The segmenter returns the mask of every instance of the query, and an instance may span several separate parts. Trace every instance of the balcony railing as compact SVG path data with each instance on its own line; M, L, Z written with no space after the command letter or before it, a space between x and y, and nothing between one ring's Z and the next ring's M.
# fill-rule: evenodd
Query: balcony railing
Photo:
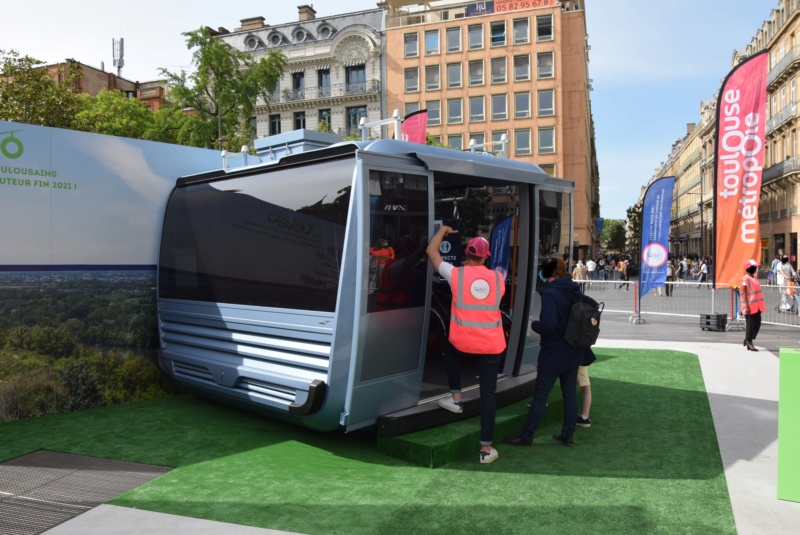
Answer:
M367 82L347 83L333 84L329 86L313 87L296 90L285 89L281 91L276 91L269 93L268 97L270 103L282 103L303 101L334 97L371 94L380 93L381 89L381 83L378 79Z
M784 161L771 166L763 172L762 183L765 184L795 171L800 171L800 157L796 156L788 158Z
M766 133L768 134L776 129L792 118L796 116L797 108L796 103L792 103L785 107L777 114L771 118L766 123Z
M794 46L784 56L768 73L767 85L769 86L778 79L797 61L800 60L800 46Z

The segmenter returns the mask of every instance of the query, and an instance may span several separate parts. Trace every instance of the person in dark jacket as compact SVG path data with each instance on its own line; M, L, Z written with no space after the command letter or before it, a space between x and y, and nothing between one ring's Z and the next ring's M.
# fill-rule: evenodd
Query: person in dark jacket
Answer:
M541 271L547 283L542 292L540 319L532 322L531 328L541 336L538 371L529 413L523 428L518 435L504 438L504 442L511 445L530 446L535 432L542 420L546 410L548 396L558 378L564 402L564 413L561 433L552 436L553 440L567 446L573 446L573 437L578 416L577 379L578 367L591 364L596 358L591 349L574 348L566 342L563 335L566 330L570 313L574 298L583 297L579 287L566 272L566 266L561 258L550 258L543 263ZM587 296L583 298L593 306L597 306L597 302Z

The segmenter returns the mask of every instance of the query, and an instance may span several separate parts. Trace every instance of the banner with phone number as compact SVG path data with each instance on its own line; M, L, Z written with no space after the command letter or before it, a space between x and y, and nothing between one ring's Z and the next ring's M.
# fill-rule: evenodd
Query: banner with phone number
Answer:
M495 13L499 13L527 9L553 7L560 5L560 0L494 0L494 9Z

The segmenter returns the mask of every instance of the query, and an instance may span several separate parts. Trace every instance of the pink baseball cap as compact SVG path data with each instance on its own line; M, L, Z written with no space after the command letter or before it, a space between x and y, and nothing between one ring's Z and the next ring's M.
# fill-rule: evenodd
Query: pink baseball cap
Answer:
M755 260L751 259L747 261L746 261L744 265L745 269L747 269L754 266L756 267L760 266L759 265Z
M468 243L466 250L467 254L472 256L481 258L485 257L490 256L490 248L489 244L487 240L481 237L476 237L471 239Z

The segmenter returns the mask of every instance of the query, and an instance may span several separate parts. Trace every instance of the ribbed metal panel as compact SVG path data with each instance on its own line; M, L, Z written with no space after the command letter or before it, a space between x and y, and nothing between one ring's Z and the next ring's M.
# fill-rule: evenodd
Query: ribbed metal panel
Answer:
M273 312L264 313L261 317L238 318L232 322L230 310L224 320L212 319L206 314L198 314L194 310L184 312L171 310L161 313L161 337L164 344L163 356L170 361L175 378L210 391L247 399L287 411L291 403L301 403L307 398L309 387L314 381L327 382L332 335L329 328L320 326L320 318L294 314L281 316Z
M42 450L0 464L0 535L29 535L41 533L151 480L171 470L171 468L90 457Z

